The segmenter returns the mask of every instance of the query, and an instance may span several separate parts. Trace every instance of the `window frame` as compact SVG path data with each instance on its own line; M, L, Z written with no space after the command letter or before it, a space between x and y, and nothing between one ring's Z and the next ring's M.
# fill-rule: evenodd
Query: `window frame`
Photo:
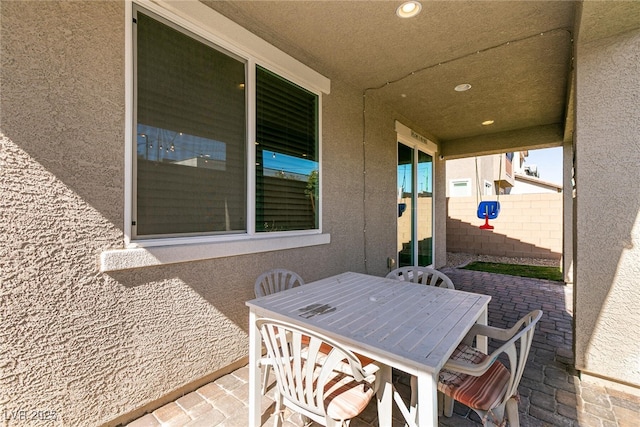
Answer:
M137 213L138 207L138 193L139 163L137 157L136 143L132 143L132 151L132 198L131 210L132 214L131 231L131 241L140 243L144 246L149 241L161 239L172 239L194 237L217 236L246 233L246 223L245 230L234 230L230 232L211 231L200 233L196 232L145 234L136 234L137 228L134 222L139 222L140 218ZM244 79L246 83L249 69L248 61L244 58L237 55L183 28L171 21L157 14L142 7L137 7L134 3L132 12L134 20L137 12L141 13L165 26L169 27L194 41L202 44L235 61L242 64L244 71ZM138 38L137 33L137 26L133 26L131 35L134 45L132 58L134 67L131 75L133 80L133 106L132 110L134 135L132 135L132 141L136 139L139 107L137 102L138 90L137 70L136 66L138 49L136 43ZM244 115L245 121L244 125L245 137L242 147L245 151L244 164L245 171L248 166L248 148L247 139L248 121L247 114L250 107L247 91L244 90ZM245 205L244 216L247 217L246 200L249 196L248 191L250 186L247 181L244 189ZM246 172L243 179L247 180Z
M483 180L484 184L483 191L483 195L486 196L494 195L494 187L493 183L485 179Z
M460 178L456 179L449 179L449 197L456 197L454 198L463 197L469 197L472 195L471 186L471 178ZM466 190L464 195L458 195L454 190L455 184L465 183L465 190Z
M276 48L200 2L166 2L158 0L125 0L125 116L124 245L123 249L108 250L101 254L101 271L108 271L172 263L310 246L330 243L330 236L322 231L323 196L318 202L318 229L272 232L255 232L255 188L256 90L256 67L260 66L318 96L318 172L320 177L319 194L322 194L322 94L330 94L330 80ZM132 238L132 224L135 202L134 170L136 161L134 136L136 121L134 106L135 89L134 66L135 44L133 23L134 9L142 9L194 35L244 60L246 65L247 151L247 217L246 232L219 235L179 236L140 239Z

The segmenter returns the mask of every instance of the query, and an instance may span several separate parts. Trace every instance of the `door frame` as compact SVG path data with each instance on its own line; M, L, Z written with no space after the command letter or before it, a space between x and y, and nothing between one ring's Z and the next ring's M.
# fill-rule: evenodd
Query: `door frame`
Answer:
M431 173L432 177L432 218L431 222L432 236L431 252L432 256L432 266L435 253L435 208L436 204L435 187L435 163L438 146L427 138L426 138L396 120L395 125L397 144L401 143L414 151L413 162L413 170L417 171L418 161L418 150L432 157L432 169ZM417 215L412 214L412 234L411 238L414 243L412 246L412 258L415 265L418 261L418 249L417 240L418 220ZM413 202L417 204L417 177L414 173L412 179L412 184ZM398 238L397 219L396 222L396 248L398 244ZM396 145L396 166L398 163L398 151ZM395 174L397 180L397 165ZM398 187L396 182L396 188ZM400 260L398 259L398 265Z

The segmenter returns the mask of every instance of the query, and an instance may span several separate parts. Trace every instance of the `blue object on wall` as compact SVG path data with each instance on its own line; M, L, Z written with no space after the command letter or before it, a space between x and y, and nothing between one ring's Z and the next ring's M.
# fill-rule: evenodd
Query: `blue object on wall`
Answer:
M493 219L497 218L500 210L500 203L497 201L483 201L479 203L477 213L477 217L481 219Z
M398 203L398 217L401 217L404 212L406 209L406 203Z

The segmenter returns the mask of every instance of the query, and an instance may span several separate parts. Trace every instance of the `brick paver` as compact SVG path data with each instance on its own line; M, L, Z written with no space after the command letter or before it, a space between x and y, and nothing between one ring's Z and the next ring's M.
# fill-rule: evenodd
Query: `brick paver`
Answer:
M640 396L630 395L614 389L580 381L572 363L572 287L557 282L451 268L444 268L444 272L451 278L457 289L491 295L492 299L489 305L489 324L506 329L531 310L542 309L544 314L537 326L529 358L519 389L521 399L519 406L521 427L545 427L556 426L579 427L640 427ZM248 370L245 366L202 387L130 423L128 427L180 426L185 427L246 427L247 417ZM455 403L453 418L440 417L440 427L475 427L481 425L481 419L465 406ZM375 399L359 418L352 421L351 427L365 427L378 426ZM264 425L272 425L274 404L272 388L262 400L262 406ZM407 400L409 395L408 377L396 373L394 377L395 386ZM286 409L284 427L303 426L299 415ZM394 425L385 427L403 426L399 412L394 409Z

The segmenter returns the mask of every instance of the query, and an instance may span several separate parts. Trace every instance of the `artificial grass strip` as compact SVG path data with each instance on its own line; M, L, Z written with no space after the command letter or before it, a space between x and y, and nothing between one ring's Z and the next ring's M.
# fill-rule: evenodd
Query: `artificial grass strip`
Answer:
M525 277L550 280L562 282L564 278L561 269L557 267L535 266L527 265L507 264L475 261L462 268L470 270L481 271L492 273L504 274Z

